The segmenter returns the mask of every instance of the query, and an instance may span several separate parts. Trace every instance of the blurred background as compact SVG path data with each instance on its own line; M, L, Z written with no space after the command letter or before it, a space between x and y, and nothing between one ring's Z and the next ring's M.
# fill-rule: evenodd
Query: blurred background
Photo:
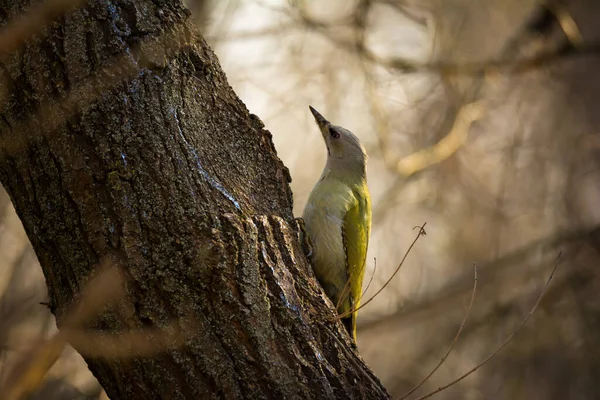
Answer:
M502 352L463 381L435 395L441 399L600 399L600 191L600 115L596 111L600 96L600 3L595 0L330 0L326 1L278 0L188 0L193 19L218 56L231 85L253 114L257 114L272 134L278 154L292 174L296 216L300 216L306 200L322 170L327 153L308 107L309 103L333 123L349 129L360 137L369 153L368 180L373 202L373 223L365 285L374 277L364 298L369 298L390 278L418 232L413 227L425 224L426 235L419 239L391 284L358 314L358 345L361 354L396 400L402 397L432 370L448 350L469 307L473 284L473 263L478 269L477 295L456 347L436 373L408 398L416 398L452 381L495 351L528 315L542 292L560 252L560 265L549 289L532 317ZM51 315L41 303L46 299L43 275L6 193L0 194L0 373L35 336L56 330ZM99 390L82 359L69 347L55 366L39 398L96 398Z

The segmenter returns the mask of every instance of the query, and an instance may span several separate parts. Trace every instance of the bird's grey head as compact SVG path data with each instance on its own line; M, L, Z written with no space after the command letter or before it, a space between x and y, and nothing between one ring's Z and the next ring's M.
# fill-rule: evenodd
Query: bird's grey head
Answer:
M366 168L367 154L359 139L351 131L339 126L333 125L311 106L309 106L324 139L328 150L328 165L331 167L339 166L345 168L360 168L364 170Z

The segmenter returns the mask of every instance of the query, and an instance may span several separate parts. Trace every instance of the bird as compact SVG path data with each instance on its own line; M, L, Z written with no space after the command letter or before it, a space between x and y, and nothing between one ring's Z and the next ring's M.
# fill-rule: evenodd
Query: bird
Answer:
M334 125L323 117L316 109L309 105L310 110L323 137L327 150L327 160L321 175L311 192L304 208L302 218L305 231L311 247L308 257L316 277L328 297L336 308L343 325L356 345L356 327L357 309L360 303L371 227L371 202L367 182L367 153L357 136L347 129Z

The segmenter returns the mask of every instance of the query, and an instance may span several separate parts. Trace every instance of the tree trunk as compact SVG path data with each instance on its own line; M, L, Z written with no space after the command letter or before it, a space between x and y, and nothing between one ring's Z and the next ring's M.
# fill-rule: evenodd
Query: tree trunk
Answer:
M61 327L61 318L101 259L107 258L126 272L126 293L117 306L104 312L90 328L111 335L147 327L185 326L192 316L196 329L184 331L186 345L148 357L84 357L111 399L292 398L388 398L384 388L351 348L341 325L331 319L336 315L315 280L298 242L293 222L289 172L277 157L270 134L231 90L214 54L189 24L189 13L179 0L95 1L49 24L44 33L35 37L1 61L0 178L12 200L41 263L48 286L51 307ZM4 24L28 8L30 0L0 0L0 16Z

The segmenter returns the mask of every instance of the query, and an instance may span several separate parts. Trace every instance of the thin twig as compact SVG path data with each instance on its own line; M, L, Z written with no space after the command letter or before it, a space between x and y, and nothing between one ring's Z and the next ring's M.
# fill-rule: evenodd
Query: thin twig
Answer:
M336 306L335 306L337 311L338 310L342 303L349 294L349 293L351 289L351 283L350 279L348 279L337 302ZM363 298L366 292L370 286L373 280L375 274L376 268L376 257L375 260L375 264L374 269L369 282L366 289L364 291L360 297L360 298L354 303L359 304L361 299Z
M337 311L345 299L349 294L351 289L351 281L349 278L346 282L342 291L335 306Z
M374 259L374 266L373 271L371 275L370 279L366 287L361 296L361 301L369 289L372 282L376 273L377 264L377 260L375 256Z
M467 320L471 312L475 297L476 293L478 277L477 279L477 269L476 264L473 264L474 275L474 279L471 299L466 313L455 336L453 341L450 347L445 354L438 363L427 376L422 379L418 384L406 393L399 399L402 400L406 398L421 387L441 366L445 361L448 357L451 352L454 348L463 330Z
M430 397L438 393L459 382L470 375L494 357L513 339L520 330L528 321L534 313L539 305L542 299L547 292L550 284L559 265L562 252L561 250L558 255L555 265L547 281L545 286L533 307L527 316L513 332L498 348L477 365L453 381L423 396L419 397L414 400L422 400Z
M426 226L426 222L421 226L416 226L412 229L420 229L417 235L405 253L403 257L395 271L379 290L369 299L358 307L354 307L350 310L342 314L338 315L336 319L340 319L345 317L361 309L368 304L377 297L378 294L382 292L393 279L399 271L406 259L408 255L411 251L420 237L426 235L425 226Z

